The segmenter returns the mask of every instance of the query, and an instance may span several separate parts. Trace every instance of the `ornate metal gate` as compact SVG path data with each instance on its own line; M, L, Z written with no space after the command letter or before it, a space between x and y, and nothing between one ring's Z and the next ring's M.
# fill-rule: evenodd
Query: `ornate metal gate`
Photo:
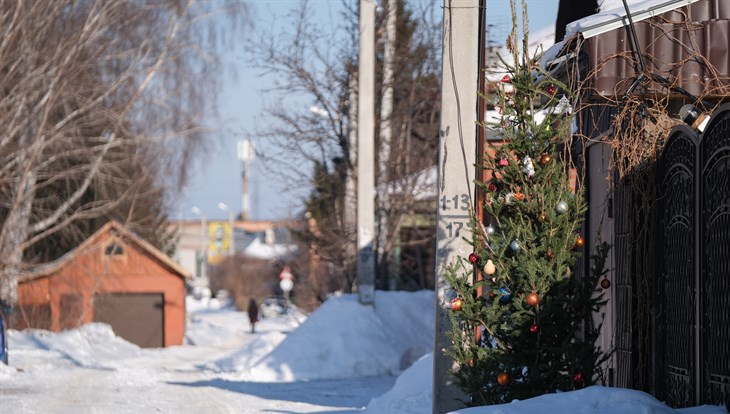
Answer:
M700 346L700 402L730 404L730 105L725 105L714 114L700 142L701 181L699 186L701 219L700 224L701 237L699 246L700 268L698 286L699 292Z
M633 194L631 178L625 178L619 182L615 190L614 202L616 211L615 240L615 256L616 260L615 283L615 307L616 317L615 340L616 372L615 385L624 388L634 388L634 383L635 360L634 321L633 311L634 305L634 282L632 265L634 250L632 246L633 236L632 216L633 208Z
M658 397L677 407L705 404L730 403L730 105L725 105L715 112L701 137L685 125L673 128L659 161L658 169L657 238L657 267L655 308L656 386Z
M657 173L658 181L658 217L657 270L655 308L657 369L656 378L659 397L677 408L693 405L695 389L695 378L693 358L695 351L695 313L696 294L694 278L696 263L694 252L696 243L696 201L695 189L697 138L694 131L684 125L674 129L667 142L660 160Z

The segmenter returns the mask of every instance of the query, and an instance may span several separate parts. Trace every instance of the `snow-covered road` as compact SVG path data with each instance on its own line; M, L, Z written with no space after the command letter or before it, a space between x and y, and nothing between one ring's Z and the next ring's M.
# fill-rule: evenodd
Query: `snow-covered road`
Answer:
M79 367L55 373L47 372L40 375L29 375L22 381L18 381L8 385L0 384L0 407L6 407L11 411L0 410L9 413L183 413L283 413L358 412L366 406L372 397L382 394L389 389L393 381L392 377L305 381L289 383L260 383L228 380L205 372L192 372L158 369L133 369L117 371Z
M266 319L260 323L255 334L249 333L245 314L229 310L191 313L188 329L188 345L155 350L141 349L116 337L106 325L94 324L59 334L42 331L24 332L11 332L10 368L0 365L0 413L11 413L284 413L361 412L371 399L386 392L396 379L391 376L284 382L259 382L249 379L242 379L238 372L222 369L234 357L237 364L241 363L241 350L247 350L246 359L252 365L277 345L298 323L291 318Z

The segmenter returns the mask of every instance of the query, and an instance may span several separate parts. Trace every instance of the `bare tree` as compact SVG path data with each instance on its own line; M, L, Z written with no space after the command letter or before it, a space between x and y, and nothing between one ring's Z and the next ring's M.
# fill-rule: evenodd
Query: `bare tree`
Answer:
M216 60L215 47L205 47L204 42L217 40L213 26L203 22L214 10L209 2L167 0L130 2L97 0L61 1L0 0L0 25L4 33L0 40L0 261L0 301L11 305L17 303L17 279L23 272L47 259L35 247L56 234L82 232L85 223L109 214L124 204L128 213L127 221L134 219L135 204L158 196L163 207L167 191L184 181L186 164L204 132L197 119L206 111L205 98L217 87L209 73ZM27 256L30 251L36 254L30 261Z
M255 68L275 80L276 86L266 91L277 98L265 111L265 121L252 135L269 143L268 147L278 149L262 156L275 161L276 170L289 180L293 188L312 189L304 207L315 224L301 235L314 247L321 264L312 268L309 275L323 279L309 286L330 286L333 278L340 279L340 289L351 291L355 280L355 253L349 248L355 244L355 228L347 219L352 208L348 203L348 181L357 180L351 141L355 123L357 64L358 16L353 2L344 2L341 23L331 31L315 22L308 1L302 1L301 6L286 18L287 30L277 35L267 30L246 48ZM389 252L400 246L399 235L405 217L416 212L426 169L435 165L437 157L439 41L440 23L431 12L436 10L433 2L420 9L410 9L401 0L397 5L399 17L396 32L393 87L394 104L390 117L392 150L383 164L387 166L378 180L379 192L392 192L385 214L389 216L383 250ZM383 288L387 272L395 270L392 266L381 265L378 285ZM376 31L384 32L384 16L378 16ZM420 242L428 247L433 230L431 225L431 234L423 234ZM382 59L378 58L378 79L382 83ZM381 42L376 50L383 51Z

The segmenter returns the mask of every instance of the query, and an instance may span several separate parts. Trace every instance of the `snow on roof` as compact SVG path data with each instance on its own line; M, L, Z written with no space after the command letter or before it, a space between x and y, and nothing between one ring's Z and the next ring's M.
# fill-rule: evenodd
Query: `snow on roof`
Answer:
M625 9L621 0L605 0L601 5L601 12L570 23L566 27L566 38L575 33L581 33L585 39L625 26L629 25ZM633 21L637 22L697 2L698 0L644 0L642 1L632 0L627 1Z
M247 257L261 259L272 260L280 258L287 255L295 253L297 249L296 245L276 244L269 244L262 242L260 238L256 237L243 251L243 255Z

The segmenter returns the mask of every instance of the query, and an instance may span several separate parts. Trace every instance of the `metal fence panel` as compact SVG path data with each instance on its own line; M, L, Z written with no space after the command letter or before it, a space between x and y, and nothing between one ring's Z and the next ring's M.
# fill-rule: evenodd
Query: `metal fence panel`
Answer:
M700 370L701 403L706 404L730 403L730 105L725 105L714 113L700 141L700 160L701 170L700 193L701 219L700 223L701 241L699 246L700 264L699 282L700 352L699 356Z
M697 234L696 229L695 187L697 143L696 135L687 127L676 127L669 137L659 162L658 175L659 185L657 218L658 222L657 265L658 271L655 291L656 321L657 388L659 397L675 407L694 406L696 385L693 356L695 352L695 296L696 292L694 279L696 259L694 254Z
M632 230L632 217L633 211L632 198L632 183L630 178L626 178L617 185L614 195L616 215L615 236L616 261L615 286L615 308L616 314L615 337L616 367L615 385L624 388L634 388L634 382L635 358L634 353L635 349L633 319L633 270L631 266L634 250L632 244L633 237Z

